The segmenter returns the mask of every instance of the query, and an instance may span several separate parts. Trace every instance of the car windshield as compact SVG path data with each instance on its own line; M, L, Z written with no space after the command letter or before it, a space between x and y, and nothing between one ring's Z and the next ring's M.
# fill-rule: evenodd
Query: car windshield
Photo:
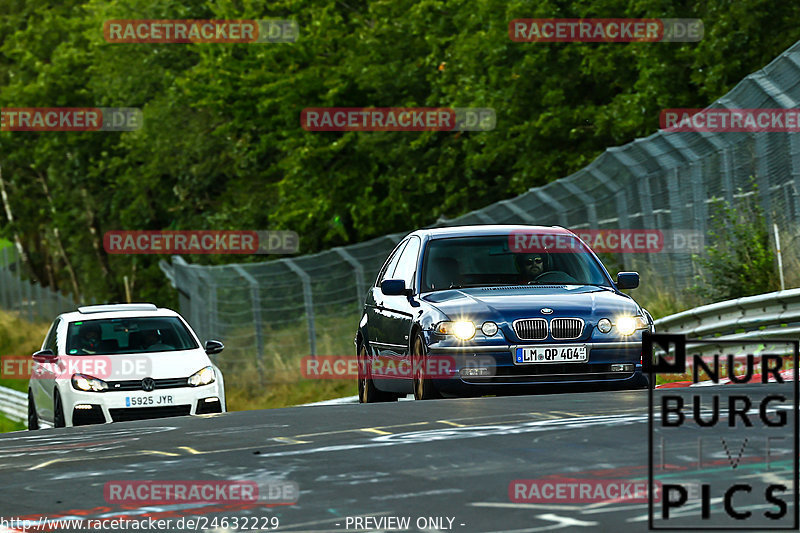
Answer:
M529 234L524 246L515 244L513 236L490 236L435 239L428 244L423 264L422 279L423 292L477 286L562 284L611 286L599 263L579 240L567 235L559 235L557 243L552 234L542 234L540 239Z
M69 324L67 339L67 355L109 355L148 352L163 352L193 349L199 347L184 325L177 317L128 317L122 318L76 321Z

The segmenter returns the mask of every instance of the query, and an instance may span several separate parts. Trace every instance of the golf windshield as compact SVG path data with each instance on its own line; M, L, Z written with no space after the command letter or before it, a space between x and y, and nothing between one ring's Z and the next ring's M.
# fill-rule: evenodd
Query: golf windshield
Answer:
M197 348L197 344L180 319L169 317L158 317L120 318L77 321L69 324L67 339L67 355L108 355L150 352L162 352L186 350Z

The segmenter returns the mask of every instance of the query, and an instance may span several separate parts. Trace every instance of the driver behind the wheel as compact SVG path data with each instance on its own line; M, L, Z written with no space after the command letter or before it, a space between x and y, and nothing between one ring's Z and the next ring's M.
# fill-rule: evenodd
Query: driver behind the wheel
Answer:
M528 283L535 280L539 276L544 273L547 269L546 263L547 259L546 255L541 253L536 253L524 254L516 254L514 258L516 267L521 279L521 283Z
M81 326L79 333L78 340L79 344L78 348L86 354L95 354L98 352L101 334L101 331L99 325L89 323Z

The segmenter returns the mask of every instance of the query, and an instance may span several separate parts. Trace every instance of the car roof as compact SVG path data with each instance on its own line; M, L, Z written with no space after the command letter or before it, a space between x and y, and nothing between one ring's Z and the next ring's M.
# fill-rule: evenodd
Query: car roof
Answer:
M111 304L87 306L79 307L77 311L70 312L59 315L63 320L70 322L114 318L137 317L152 317L179 316L179 314L170 309L157 307L153 304L147 303L140 303L136 304Z
M574 235L570 230L557 226L515 225L470 225L468 226L454 226L423 229L415 231L411 235L425 236L431 239L457 237L499 235L508 235L519 232L532 232L538 234Z

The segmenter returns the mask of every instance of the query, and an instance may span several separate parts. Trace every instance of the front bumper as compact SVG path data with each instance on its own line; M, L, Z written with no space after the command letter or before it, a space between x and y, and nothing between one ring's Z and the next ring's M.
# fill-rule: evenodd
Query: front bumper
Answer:
M185 387L157 389L151 392L138 391L122 391L88 392L75 390L71 386L62 395L66 425L82 425L192 415L208 414L224 412L224 397L220 390L221 384L216 382L211 384L197 387Z
M616 341L612 342L576 342L587 347L588 362L516 364L513 359L517 348L530 347L530 344L473 345L441 346L433 345L429 348L429 359L446 357L450 364L450 376L437 376L433 381L438 390L455 394L472 393L486 394L511 392L511 389L522 389L544 385L597 383L627 387L643 387L647 385L646 377L642 374L641 357L642 341ZM471 367L487 368L488 375L462 375L462 369Z

